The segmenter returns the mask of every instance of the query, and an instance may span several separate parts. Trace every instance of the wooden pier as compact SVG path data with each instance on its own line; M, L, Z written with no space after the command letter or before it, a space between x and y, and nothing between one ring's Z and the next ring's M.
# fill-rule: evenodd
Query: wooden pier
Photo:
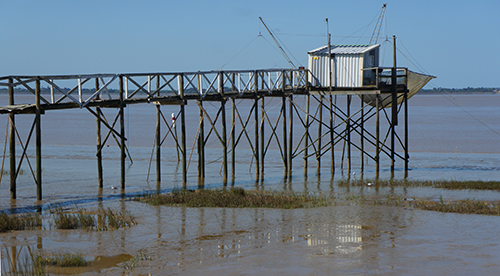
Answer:
M127 155L124 109L131 104L154 103L157 112L155 140L157 182L161 183L161 146L167 137L175 141L183 177L183 186L187 185L188 163L193 152L188 153L185 112L185 105L191 102L198 104L199 122L195 139L198 158L198 177L202 183L205 176L205 147L208 137L215 135L222 148L221 172L224 186L235 177L235 158L238 146L243 141L247 141L251 150L257 179L264 179L266 155L271 143L275 143L278 147L283 164L284 178L292 177L292 163L296 158L303 159L305 176L308 172L309 160L315 159L318 174L323 163L322 156L328 153L332 178L336 170L334 145L343 145L348 176L351 174L351 150L359 150L361 161L360 171L363 175L365 157L376 162L376 177L379 178L380 154L390 157L392 177L396 158L403 160L408 171L407 92L406 80L400 81L394 78L406 78L405 74L396 76L396 69L405 72L406 68L393 68L392 81L395 85L387 86L380 82L364 87L323 87L311 86L311 72L306 68L295 69L281 69L125 74L60 75L54 76L8 76L0 78L0 87L8 88L8 103L0 103L0 114L7 114L10 164L10 184L11 198L16 199L16 179L23 161L27 160L37 188L37 199L42 200L42 188L41 121L44 113L59 109L85 109L96 118L98 188L103 188L102 150L111 136L119 143L121 155L121 190L126 188L125 162ZM24 144L17 131L15 117L24 114L31 114L36 117ZM268 116L265 103L270 97L281 98L281 107L277 117ZM29 104L16 104L16 89L22 89L34 95L34 101ZM392 95L392 102L397 102L398 96L404 95L404 99L400 105L393 104L390 116L382 106L381 98ZM36 158L34 170L25 151L33 135L35 136ZM161 110L162 105L179 106L179 112L174 114L175 126ZM247 114L242 114L235 104L236 99L252 100L252 107ZM400 139L396 131L399 112L404 114L404 140ZM374 99L370 102L363 98L360 108L354 111L351 102L353 96L370 96ZM380 112L385 114L389 126L384 136L380 134ZM203 104L210 101L219 103L217 114L209 114ZM101 110L105 108L115 109L117 114L113 121L106 119ZM367 121L375 117L375 133L368 132ZM347 95L345 106L337 101L338 95ZM20 144L23 151L16 161L16 143ZM352 132L360 137L360 141L352 141L351 136ZM403 150L404 154L396 152L397 140ZM304 127L294 130L294 122L299 122ZM107 135L101 136L102 130L107 130ZM301 139L293 141L299 132ZM374 151L367 150L366 144L370 146ZM378 72L382 72L382 68L373 68ZM254 126L252 135L250 125ZM231 110L230 114L226 114L227 109Z

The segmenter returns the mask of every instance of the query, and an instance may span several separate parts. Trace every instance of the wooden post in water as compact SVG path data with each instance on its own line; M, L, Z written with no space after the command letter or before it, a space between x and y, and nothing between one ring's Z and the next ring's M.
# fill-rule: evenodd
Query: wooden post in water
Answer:
M259 145L259 125L258 104L259 99L258 90L258 86L257 71L254 71L254 84L255 96L254 105L255 127L255 150L256 172L256 179L259 180L260 176L260 166Z
M119 76L119 99L120 105L119 109L120 117L120 135L121 141L120 139L121 161L120 165L121 171L121 189L124 190L125 188L125 160L126 156L125 151L125 131L124 110L124 93L123 80L123 76Z
M183 184L183 188L187 188L187 158L186 145L185 120L184 93L183 74L179 74L178 77L178 85L179 93L180 97L183 102L180 107L181 123L181 136L182 144L181 142L182 152L182 164Z
M391 179L394 178L395 160L395 128L398 124L397 119L398 119L397 108L397 80L396 57L396 38L393 34L393 64L391 80L392 84L392 98L391 113L392 117L391 122Z
M260 135L260 163L261 167L260 171L261 181L264 177L264 164L265 152L264 154L265 148L264 126L265 112L265 106L264 97L262 97L261 100L261 116L260 131L259 129Z
M101 108L97 107L96 108L96 112L97 116L96 123L96 136L97 158L98 180L98 186L101 190L103 187L103 171L102 160L102 156L101 143L102 145L101 136L101 121L102 113ZM95 78L95 91L99 91L99 78ZM100 95L97 95L96 100L100 100Z
M235 175L235 171L236 159L235 150L236 142L235 144L236 135L236 131L235 127L236 123L236 110L235 99L231 97L232 111L232 123L231 142L231 157L232 163L231 168L232 182L234 185ZM233 75L233 81L234 79L234 73Z
M322 117L323 109L323 102L324 96L322 95L320 95L319 117L318 130L318 144L316 156L317 162L317 175L320 175L321 161L321 148L322 144L321 142L322 130L322 126L323 120L322 122L323 115Z
M234 97L231 98L232 108L232 121L231 142L231 156L232 164L231 171L232 179L232 183L234 186L235 174L235 168L236 162L235 153L236 141L235 143L236 135L236 127L235 129L236 121L236 108L235 101ZM234 84L235 82L235 73L231 73L232 85L232 91L236 91L236 88Z
M363 105L364 107L364 100L363 102L364 96L363 94L361 97L361 113L360 132L360 177L363 178L364 174L364 110Z
M9 140L10 162L10 191L11 199L17 199L16 176L16 160L15 151L16 147L15 128L15 115L11 112L9 115L10 126L9 127ZM14 94L13 79L11 76L9 79L9 86L8 90L9 96L9 105L15 105Z
M335 143L334 134L334 118L335 114L333 112L333 98L331 94L330 96L330 132L331 152L331 175L332 179L333 179L335 172L335 158L334 147ZM336 95L335 98L336 100Z
M37 200L42 200L42 166L41 143L41 118L40 95L41 91L40 86L40 79L38 76L36 79L35 97L36 99L36 115L35 119L36 125L36 168Z
M308 169L308 160L309 134L309 127L310 107L310 96L308 93L306 96L306 111L305 126L305 130L304 149L304 176L307 177Z
M286 101L286 97L284 93L284 88L283 86L282 106L282 110L283 116L282 120L283 132L283 152L284 172L284 178L286 179L288 176L288 165L289 167L288 160L288 151L287 126L287 122Z
M380 158L380 137L379 112L380 104L379 95L376 95L376 153L375 157L376 167L376 180L380 179L379 178Z
M288 176L290 180L292 176L292 169L293 139L293 94L290 94L289 99L289 125L288 132L289 130L288 137L289 140L288 145Z
M203 103L200 99L198 102L199 110L199 123L198 144L198 176L200 180L204 178L205 176L205 170L204 139L204 118L203 107Z
M161 106L158 102L157 108L157 112L156 137L156 176L157 184L161 184L161 110ZM161 77L157 76L156 89L157 87L157 97L161 96L160 95L160 78Z
M404 93L404 101L405 107L404 111L405 119L405 130L404 128L405 136L405 174L404 178L407 178L408 176L408 164L409 160L408 147L408 102L407 104L408 98L408 90L406 89Z
M222 136L223 158L223 186L227 185L228 175L228 169L227 146L227 140L226 117L226 113L225 106L226 100L224 96L224 79L223 81L224 73L220 71L219 76L219 92L221 96L222 100L221 101L221 116L222 132Z
M351 121L350 114L351 96L349 95L347 95L347 120L346 124L347 132L347 144L346 142L347 148L347 172L349 177L350 177L351 171Z
M198 147L198 176L199 186L203 184L205 176L205 151L204 124L204 120L203 103L202 98L201 95L199 100L198 99L199 113L199 124ZM201 75L198 75L197 82L198 80L198 90L199 94L202 95L203 92Z

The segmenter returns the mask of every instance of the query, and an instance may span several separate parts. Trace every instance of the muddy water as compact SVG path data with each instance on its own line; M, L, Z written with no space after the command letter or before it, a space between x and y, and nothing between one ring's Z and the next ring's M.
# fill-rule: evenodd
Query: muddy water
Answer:
M47 252L79 252L86 256L116 256L122 254L136 255L140 250L151 259L138 262L133 270L127 270L120 264L110 261L96 269L91 266L85 270L73 270L91 275L97 272L113 275L125 273L161 275L241 275L245 274L284 275L316 275L320 274L353 275L379 274L399 275L403 274L420 275L436 274L445 275L495 274L499 273L500 249L496 230L500 225L498 217L451 214L387 207L357 206L343 206L293 210L257 209L237 209L156 207L134 202L116 202L109 205L116 210L126 210L137 216L139 224L127 229L103 232L45 230L39 231L26 231L0 235L0 239L7 248L32 245Z
M42 117L43 131L43 204L59 203L66 207L104 208L133 213L140 224L130 228L109 232L44 230L7 233L0 234L0 244L2 248L2 267L6 268L6 250L26 252L27 247L49 253L79 252L91 261L96 260L90 268L73 272L91 274L99 272L112 275L126 273L162 275L167 274L317 274L427 274L466 275L478 273L498 274L500 250L496 232L500 218L487 216L446 214L399 208L364 206L347 206L300 210L180 208L150 206L121 199L143 191L166 191L183 185L175 149L167 143L162 149L162 184L157 186L153 171L148 181L148 169L154 138L155 110L151 104L127 107L127 124L130 152L134 163L127 168L127 195L109 188L120 183L119 150L112 140L104 150L104 190L97 189L95 150L95 120L84 110L60 111L49 112ZM469 179L500 180L500 138L493 130L500 132L500 95L467 96L452 99L439 96L416 96L410 102L410 179ZM336 181L347 176L340 168L342 147L336 148L336 173L332 179L329 168L330 155L325 155L320 175L316 174L316 163L312 160L306 177L301 158L294 159L293 176L289 181L283 179L283 169L279 150L272 143L267 155L264 182L256 182L248 144L243 143L237 154L237 174L233 184L248 189L319 191L342 195L363 195L383 198L389 195L435 199L457 199L468 198L497 200L500 194L496 192L466 191L451 191L427 188L393 189L354 188L348 189L338 187ZM18 178L18 199L11 202L6 177L0 184L0 211L23 212L36 209L35 188L28 165L23 163L24 173ZM213 136L208 142L206 188L221 187L221 148ZM133 271L124 269L124 262L116 259L135 256L141 251L153 259L139 261ZM198 110L194 106L188 106L188 138L196 134ZM16 116L21 136L26 137L33 119L30 115ZM197 189L195 150L189 169L189 186ZM365 163L365 178L375 177L375 164L369 160ZM352 161L355 177L359 178L359 154L354 152ZM383 161L381 176L387 179L389 162L386 157ZM396 162L396 178L403 178L402 162ZM5 136L5 119L0 124L0 138ZM172 107L164 107L165 116L178 111ZM110 121L116 113L114 109L105 111ZM27 150L30 157L34 157L34 144ZM242 101L241 114L247 108ZM188 148L194 142L188 139ZM18 147L18 160L22 150Z

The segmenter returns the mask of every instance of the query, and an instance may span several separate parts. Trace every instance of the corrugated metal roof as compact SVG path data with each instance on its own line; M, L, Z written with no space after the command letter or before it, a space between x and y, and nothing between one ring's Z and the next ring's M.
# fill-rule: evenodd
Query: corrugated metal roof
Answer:
M361 54L372 50L380 46L379 44L374 44L372 45L331 45L331 54ZM318 55L328 55L328 46L326 45L311 51L307 53L309 54Z

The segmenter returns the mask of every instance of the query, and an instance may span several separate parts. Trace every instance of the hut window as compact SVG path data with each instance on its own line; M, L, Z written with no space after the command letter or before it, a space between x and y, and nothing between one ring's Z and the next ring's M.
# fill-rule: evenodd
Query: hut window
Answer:
M370 55L369 58L369 65L368 63L369 67L373 67L374 65L374 63L375 59L373 55Z

